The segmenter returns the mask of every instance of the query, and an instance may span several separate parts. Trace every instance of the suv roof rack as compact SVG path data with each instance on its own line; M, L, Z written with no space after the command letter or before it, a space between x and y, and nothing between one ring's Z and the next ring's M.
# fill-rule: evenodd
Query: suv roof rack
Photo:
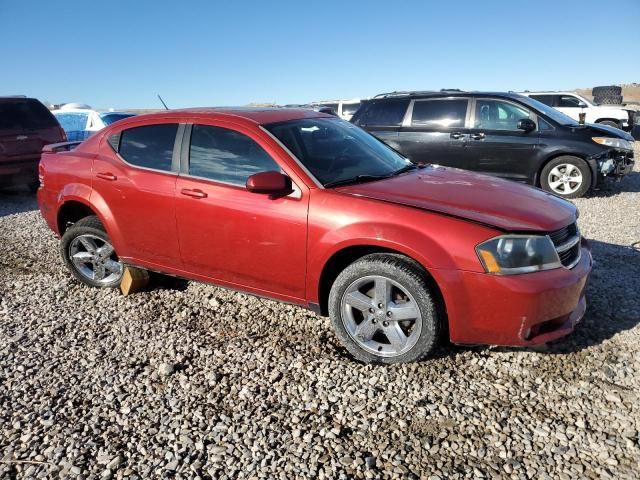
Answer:
M438 91L436 90L410 91L395 91L386 93L382 93L374 96L373 98L385 98L407 96L417 96L433 94L444 93L459 93L464 91L460 89L442 89Z
M27 96L25 95L0 95L0 98L27 98Z

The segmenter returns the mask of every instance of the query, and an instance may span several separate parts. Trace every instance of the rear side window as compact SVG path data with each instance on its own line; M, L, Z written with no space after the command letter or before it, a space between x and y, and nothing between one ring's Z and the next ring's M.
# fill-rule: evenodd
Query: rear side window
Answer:
M172 171L172 159L175 140L178 124L160 124L155 125L136 127L124 130L120 134L119 145L118 152L127 162L135 166L165 171Z
M258 173L268 171L280 171L280 167L255 141L243 134L229 129L211 126L194 125L192 129L189 156L189 174L195 176L244 187L249 176Z
M442 127L460 127L464 126L468 103L467 99L458 99L454 100L432 100L418 101L414 102L412 117L412 125L417 126Z
M530 95L530 98L532 98L546 105L550 106L554 106L554 100L556 96L554 95Z
M399 126L402 122L409 103L409 99L392 99L377 102L373 101L369 103L358 119L358 124L362 125L379 126Z
M29 130L49 128L58 126L57 121L45 106L36 100L26 100L21 99L13 101L8 101L0 102L0 129L7 130Z

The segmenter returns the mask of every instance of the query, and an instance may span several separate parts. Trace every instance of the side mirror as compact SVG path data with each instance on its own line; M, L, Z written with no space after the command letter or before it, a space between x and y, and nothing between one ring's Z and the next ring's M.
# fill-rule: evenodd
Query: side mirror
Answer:
M249 177L246 182L246 186L247 190L253 193L269 194L273 197L285 196L293 191L291 179L287 176L279 172L273 171L267 171L254 174Z
M526 118L518 121L517 126L518 129L523 130L527 133L536 129L536 125L534 121L530 119Z
M587 108L587 104L582 102L581 101L578 105L579 108Z

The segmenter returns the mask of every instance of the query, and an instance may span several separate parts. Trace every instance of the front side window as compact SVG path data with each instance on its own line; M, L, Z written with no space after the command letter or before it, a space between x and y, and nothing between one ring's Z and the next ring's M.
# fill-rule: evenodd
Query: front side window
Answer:
M278 164L253 140L244 134L224 128L201 125L194 125L192 129L189 156L189 174L195 176L230 184L241 186L245 186L248 177L257 173L269 171L280 171Z
M399 126L402 122L409 103L409 99L390 99L392 100L376 101L370 102L358 119L358 124L370 126Z
M122 131L120 135L118 153L129 163L135 166L157 170L166 171L172 171L172 161L174 145L178 126L178 124L159 124L130 128Z
M560 95L557 106L563 108L576 108L580 107L582 103L579 98L573 96L567 95Z
M345 115L352 115L357 111L361 104L360 102L356 103L347 103L343 104L342 109L342 114Z
M413 106L412 121L412 126L441 127L464 127L468 101L465 99L457 99L455 100L429 100L415 101Z
M395 174L412 167L412 163L382 142L355 125L337 118L310 118L266 125L267 129L294 154L319 182L326 186L351 181L355 182L372 180Z
M517 125L520 120L529 118L529 112L525 109L514 104L499 100L479 99L476 102L474 128L482 129L505 130L518 130Z

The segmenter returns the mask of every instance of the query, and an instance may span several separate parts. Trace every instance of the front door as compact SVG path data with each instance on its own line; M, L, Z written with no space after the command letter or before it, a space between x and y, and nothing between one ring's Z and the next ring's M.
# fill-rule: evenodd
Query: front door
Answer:
M183 172L178 179L176 187L177 222L182 260L187 271L206 280L282 299L302 300L305 296L307 216L309 196L305 186L296 186L294 194L280 198L272 198L268 195L249 192L245 186L247 178L253 174L265 171L285 171L248 131L238 131L237 127L223 122L218 124L192 125L187 152L183 152Z
M521 105L501 99L483 99L479 98L474 100L473 112L467 152L467 163L469 169L483 173L525 182L531 178L531 172L537 152L539 141L538 129L528 132L517 128L518 121L527 118L536 119L535 115L530 112Z

